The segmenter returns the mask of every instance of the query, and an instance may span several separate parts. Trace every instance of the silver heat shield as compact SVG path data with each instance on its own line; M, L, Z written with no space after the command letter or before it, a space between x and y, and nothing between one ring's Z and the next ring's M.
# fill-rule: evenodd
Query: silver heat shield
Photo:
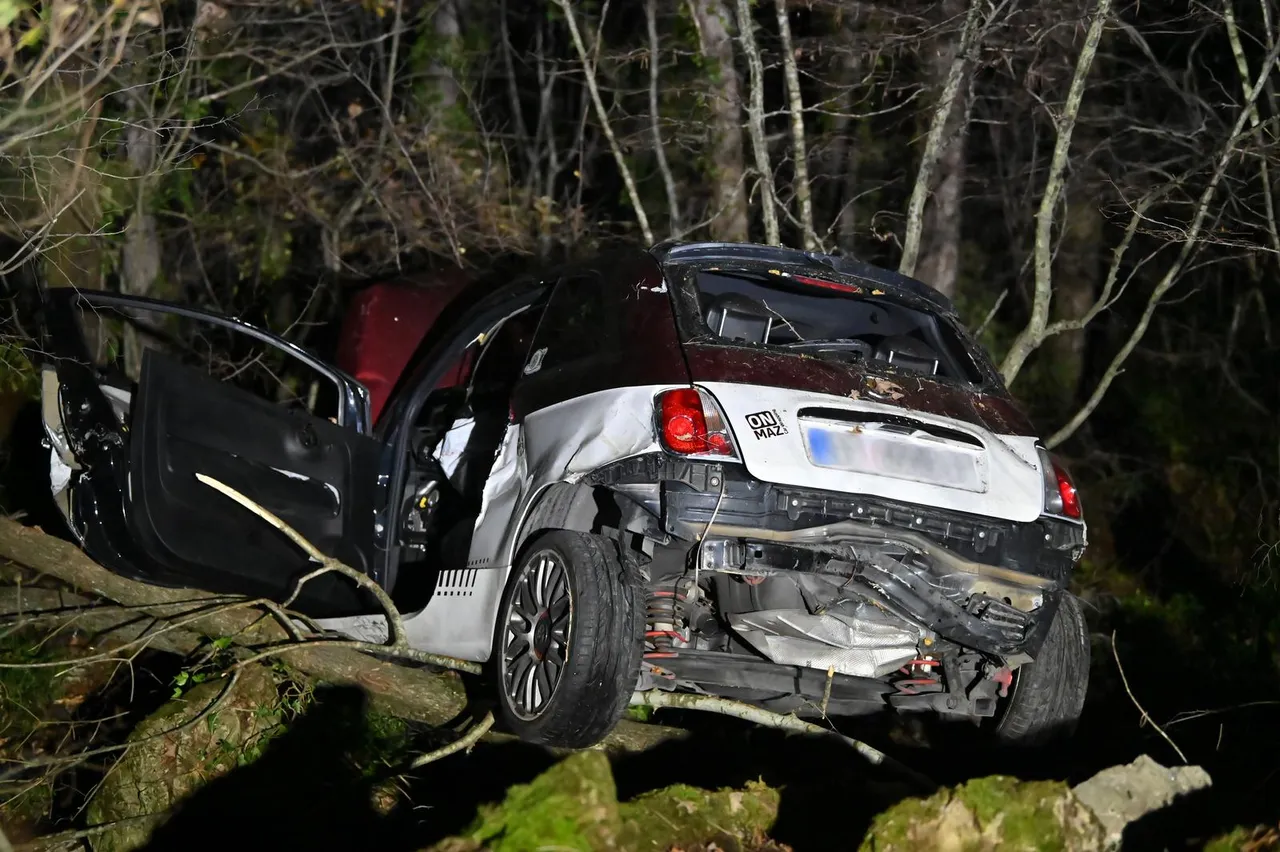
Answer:
M832 667L839 674L872 678L888 674L916 657L921 631L869 605L845 608L845 612L811 613L803 609L777 609L729 615L730 624L742 639L774 662L785 665L798 665L825 671ZM846 614L854 608L857 614Z

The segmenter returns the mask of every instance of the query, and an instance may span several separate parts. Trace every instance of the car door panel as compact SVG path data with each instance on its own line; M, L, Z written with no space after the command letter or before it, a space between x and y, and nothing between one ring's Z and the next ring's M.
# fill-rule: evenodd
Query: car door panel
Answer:
M73 483L68 521L89 554L120 573L158 584L285 599L299 576L315 568L302 551L268 523L195 478L198 472L228 485L280 517L324 553L366 572L373 561L374 495L383 447L369 435L368 396L350 377L275 336L239 322L174 305L107 294L52 291L45 300L45 370L56 372L57 382L47 386L47 428L66 437L81 469ZM340 405L333 420L290 409L210 376L149 348L144 352L126 423L116 416L103 392L104 372L92 364L75 312L115 308L170 313L221 326L290 355L337 385ZM316 617L376 611L377 603L345 577L330 575L309 581L294 606Z
M285 410L150 351L144 357L132 425L132 525L140 540L168 564L189 566L192 577L206 587L214 585L274 597L287 595L294 580L315 565L292 543L264 521L196 479L196 473L212 477L237 490L280 517L324 553L339 558L357 570L366 571L373 518L372 489L380 450L376 442L319 418Z

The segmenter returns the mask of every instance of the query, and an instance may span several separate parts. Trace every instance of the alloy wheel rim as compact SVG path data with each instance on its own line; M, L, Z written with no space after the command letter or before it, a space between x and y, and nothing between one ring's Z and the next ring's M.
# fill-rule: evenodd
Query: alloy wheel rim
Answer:
M526 720L537 718L548 706L562 677L572 630L572 594L564 559L554 550L542 550L527 559L516 580L504 615L502 653L502 685L509 707L517 717Z

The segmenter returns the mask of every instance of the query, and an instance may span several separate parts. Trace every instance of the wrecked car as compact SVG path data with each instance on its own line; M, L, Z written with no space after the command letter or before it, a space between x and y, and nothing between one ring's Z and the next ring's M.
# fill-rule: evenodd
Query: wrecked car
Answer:
M505 726L527 740L575 748L597 742L613 727L638 689L717 695L800 716L920 712L973 722L1009 742L1039 742L1071 730L1082 708L1090 650L1081 609L1066 587L1087 542L1079 497L1064 468L1045 450L947 299L918 281L847 258L745 244L665 243L648 250L623 251L422 307L364 298L343 345L345 366L376 379L376 398L348 372L256 327L190 308L99 292L51 289L46 293L42 401L56 497L83 549L109 569L147 582L282 599L330 631L380 642L387 630L376 599L333 573L294 587L315 564L279 532L197 480L197 474L228 484L286 521L323 552L364 573L392 596L414 648L490 665ZM183 361L177 344L136 348L133 380L97 354L85 321L127 317L137 335L181 318L245 339L314 374L307 393L263 395Z

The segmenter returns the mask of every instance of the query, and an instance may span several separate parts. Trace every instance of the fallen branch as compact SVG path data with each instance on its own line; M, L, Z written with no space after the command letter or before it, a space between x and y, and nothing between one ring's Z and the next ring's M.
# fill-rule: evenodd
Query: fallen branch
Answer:
M299 533L274 514L238 491L204 474L195 474L198 480L225 495L282 532L313 560L320 563L320 567L298 579L292 593L284 603L286 607L297 598L306 582L328 573L338 573L350 579L377 599L388 622L389 641L384 645L346 640L337 640L340 644L358 648L367 645L369 650L406 657L415 661L473 674L480 674L482 669L479 664L451 657L419 651L409 646L402 619L389 595L377 584L366 575L356 571L335 558L324 555ZM242 665L279 653L279 649L270 649L238 663Z
M336 647L313 643L296 644L285 628L272 618L265 617L261 608L220 606L227 597L186 589L168 589L126 579L96 564L75 545L0 518L0 557L67 583L80 590L133 608L137 614L119 618L120 625L144 615L166 620L190 613L194 608L207 607L191 619L182 633L183 638L233 636L237 644L256 650L274 647L277 654L296 670L319 681L364 688L386 713L438 726L456 717L467 703L457 674L404 666L349 647ZM76 618L90 617L88 613L75 613Z
M891 771L925 791L933 791L937 786L933 781L868 744L791 715L780 714L738 701L709 695L670 692L653 689L632 694L631 706L645 706L653 708L672 708L717 713L772 728L807 734L835 737L847 744L870 763Z
M445 725L465 711L467 699L457 672L435 671L369 655L380 647L372 643L343 643L320 639L297 644L279 622L246 599L229 608L227 597L189 589L171 589L126 579L98 565L75 545L7 519L0 519L0 557L45 577L55 579L87 593L116 603L103 603L84 596L51 589L29 587L0 589L0 624L35 626L71 625L128 642L146 637L147 646L185 655L198 649L210 637L232 637L235 644L256 652L267 649L287 662L294 671L320 682L363 688L381 712L433 726ZM602 745L612 753L639 752L688 734L680 729L622 720ZM172 628L170 619L187 619L185 628Z
M434 762L463 750L469 751L494 725L495 719L491 710L478 722L474 724L468 732L457 740L447 745L417 757L410 763L409 770L417 769L427 764Z

